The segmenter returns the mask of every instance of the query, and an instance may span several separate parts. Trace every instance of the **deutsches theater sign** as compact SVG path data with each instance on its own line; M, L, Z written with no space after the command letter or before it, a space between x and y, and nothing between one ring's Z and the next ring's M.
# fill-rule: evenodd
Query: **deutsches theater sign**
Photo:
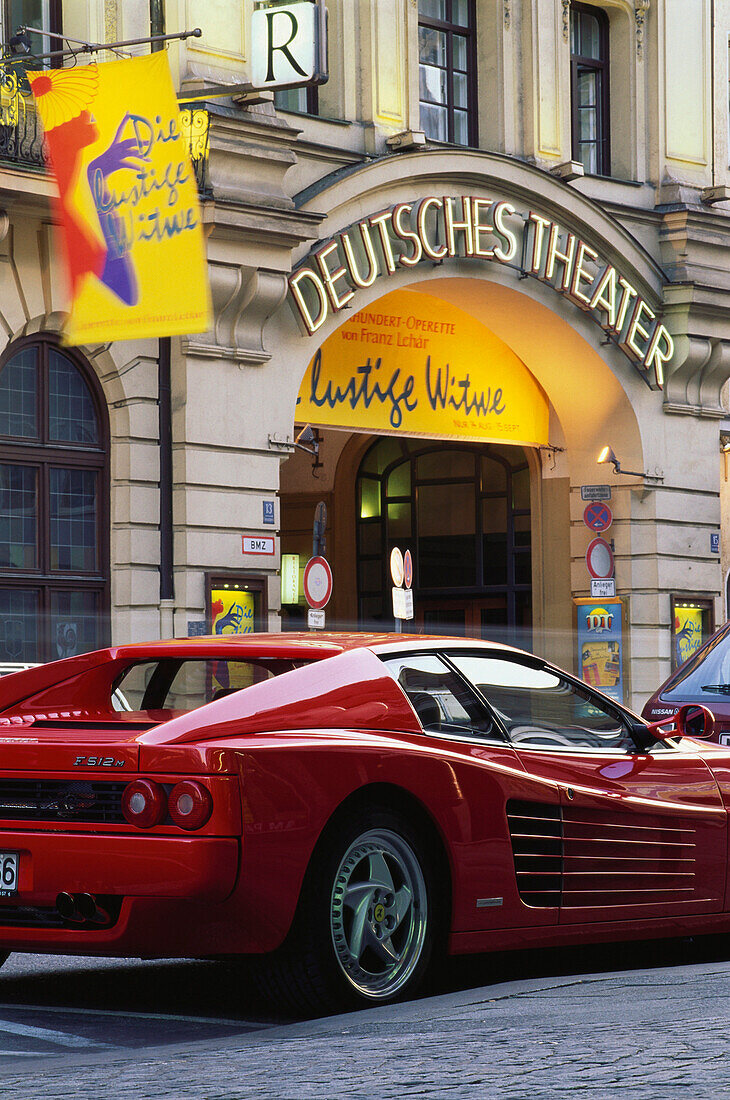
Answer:
M671 334L633 284L612 264L578 236L534 211L519 212L511 202L464 195L424 198L414 202L402 202L358 222L317 247L289 278L290 301L308 336L322 327L330 314L336 314L349 305L359 289L364 289L400 270L457 257L497 263L514 268L520 276L537 277L584 311L610 336L652 389L662 388L665 370L675 352Z

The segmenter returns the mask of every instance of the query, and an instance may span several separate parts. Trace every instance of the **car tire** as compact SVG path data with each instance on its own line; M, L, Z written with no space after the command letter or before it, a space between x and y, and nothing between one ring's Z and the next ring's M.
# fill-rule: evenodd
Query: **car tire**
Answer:
M273 1004L299 1012L323 1012L388 1003L412 996L422 983L441 944L443 917L437 889L437 869L424 837L407 817L387 808L362 808L336 820L324 835L315 852L306 877L293 927L282 948L257 962L252 973L259 991Z

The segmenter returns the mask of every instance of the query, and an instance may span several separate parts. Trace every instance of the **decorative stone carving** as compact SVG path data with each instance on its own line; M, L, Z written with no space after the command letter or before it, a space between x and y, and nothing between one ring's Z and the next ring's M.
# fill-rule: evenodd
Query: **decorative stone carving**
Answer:
M571 0L562 0L562 29L563 39L567 42L569 42L570 34L570 16Z
M263 344L263 329L267 320L283 301L287 290L287 277L285 273L216 262L209 262L209 273L214 319L213 330L203 334L190 336L185 345L186 353L195 357L231 359L241 364L262 365L272 357Z
M705 336L683 335L675 338L675 359L677 363L665 381L665 411L721 418L727 415L721 403L721 391L725 383L730 377L730 342Z
M504 25L506 29L510 29L511 25L511 0L503 0L504 8Z
M644 27L645 19L649 9L651 0L635 0L635 13L637 53L639 60L643 60L644 38Z

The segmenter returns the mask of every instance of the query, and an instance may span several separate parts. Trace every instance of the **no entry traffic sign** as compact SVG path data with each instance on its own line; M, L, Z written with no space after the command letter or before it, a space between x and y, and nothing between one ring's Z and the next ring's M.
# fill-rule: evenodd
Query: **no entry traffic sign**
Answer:
M611 526L613 518L611 508L604 503L599 501L594 501L586 506L583 516L584 523L590 529L599 533L603 532Z
M601 579L606 579L614 576L614 557L610 544L600 537L596 537L590 544L586 552L586 565L592 578Z
M318 610L325 607L331 597L333 584L332 571L326 559L321 556L315 556L309 560L305 568L303 581L304 593L309 607Z

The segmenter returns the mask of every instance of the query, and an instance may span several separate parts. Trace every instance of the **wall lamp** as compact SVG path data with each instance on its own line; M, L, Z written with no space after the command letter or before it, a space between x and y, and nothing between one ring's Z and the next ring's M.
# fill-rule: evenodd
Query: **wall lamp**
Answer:
M615 454L610 446L606 445L602 449L599 454L597 460L598 464L609 463L613 464L615 475L621 474L629 476L635 476L643 478L647 478L656 481L664 481L663 475L657 475L644 472L634 471L623 469Z
M296 448L302 450L316 458L318 457L319 449L321 440L317 431L308 424L295 436L294 440L281 440L270 435L268 439L269 445L283 448L292 451Z

